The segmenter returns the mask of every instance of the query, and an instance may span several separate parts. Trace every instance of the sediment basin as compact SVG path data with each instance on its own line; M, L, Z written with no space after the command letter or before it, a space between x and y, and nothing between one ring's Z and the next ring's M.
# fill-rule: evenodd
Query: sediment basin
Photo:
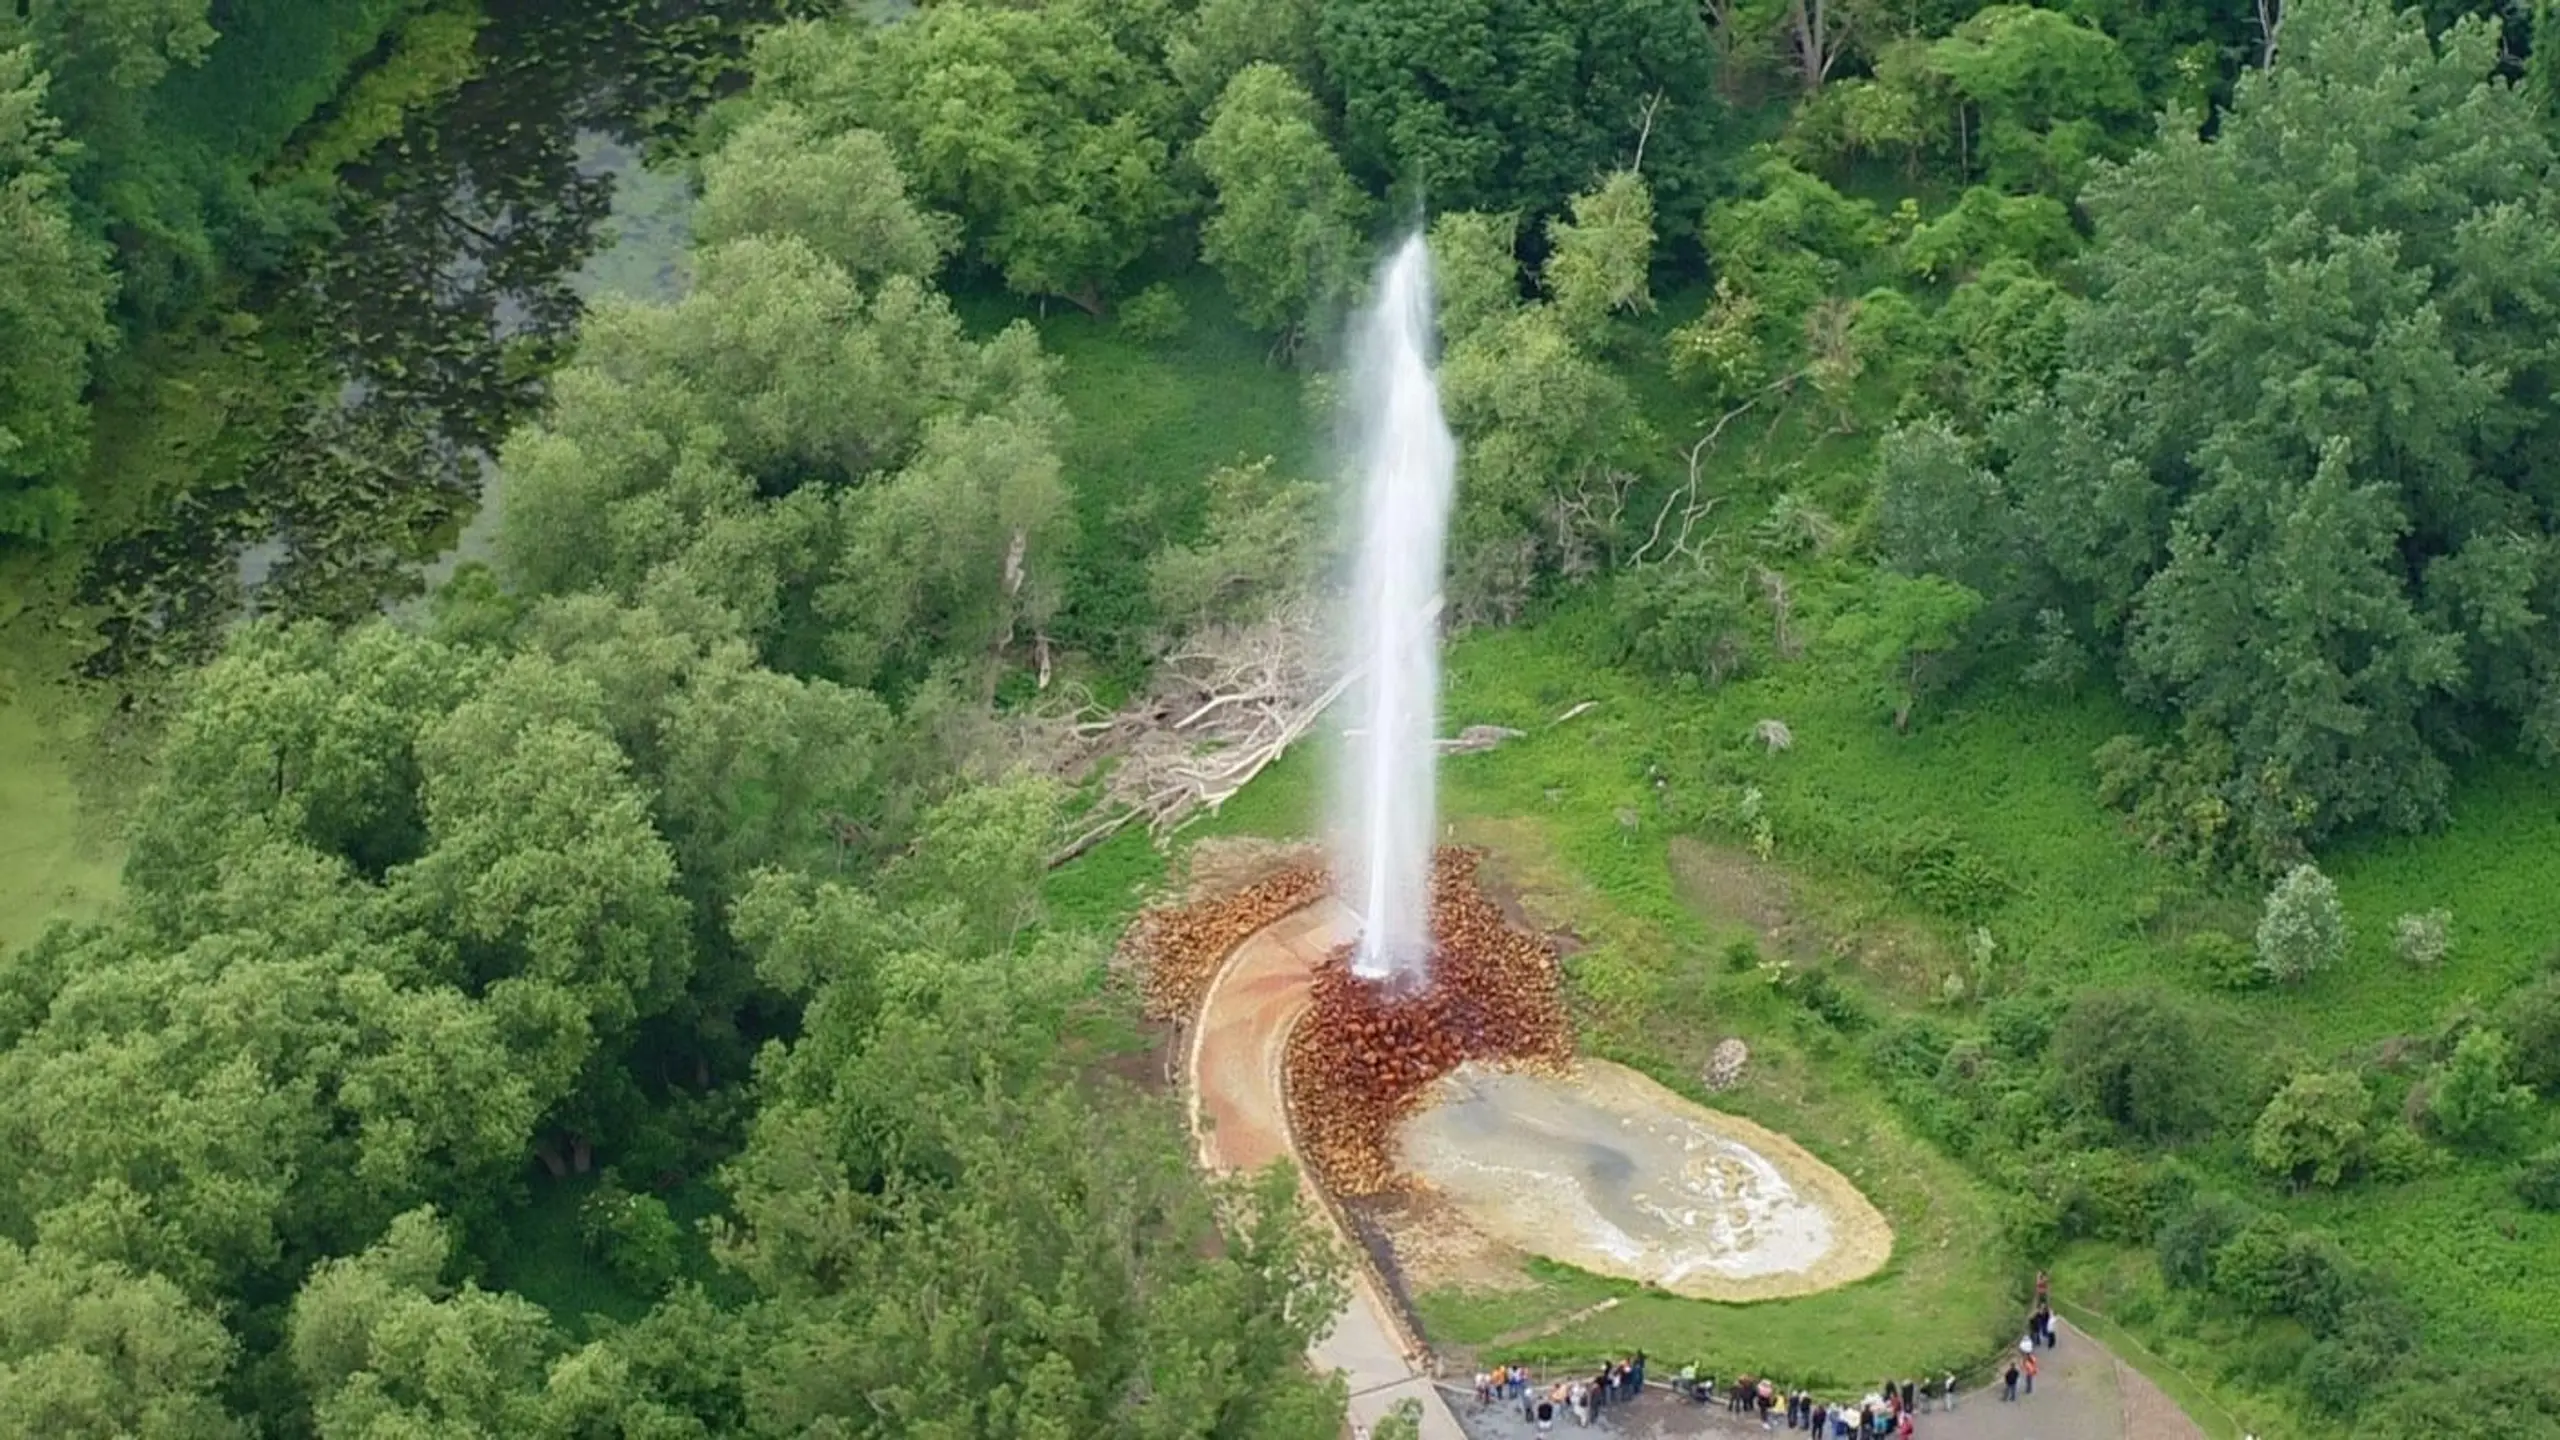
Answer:
M1598 1273L1646 1282L1676 1294L1722 1301L1760 1300L1821 1291L1873 1274L1890 1256L1889 1225L1848 1179L1787 1137L1747 1120L1705 1108L1627 1067L1586 1059L1560 1075L1509 1071L1468 1064L1440 1080L1424 1104L1398 1126L1401 1168L1445 1197L1489 1236L1517 1249Z

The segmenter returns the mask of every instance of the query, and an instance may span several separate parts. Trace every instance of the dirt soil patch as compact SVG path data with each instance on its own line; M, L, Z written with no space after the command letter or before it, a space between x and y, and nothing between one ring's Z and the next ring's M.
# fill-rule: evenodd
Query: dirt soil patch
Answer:
M1327 861L1322 847L1311 842L1275 840L1249 836L1206 837L1182 850L1175 889L1181 905L1199 905L1219 901L1286 873L1323 870Z
M1800 965L1833 959L1851 964L1879 983L1913 997L1932 998L1953 963L1946 946L1927 926L1825 890L1819 881L1794 875L1744 849L1678 836L1669 841L1666 854L1675 893L1688 908L1713 923L1745 925L1757 935L1765 952Z
M1524 1269L1525 1253L1493 1238L1444 1196L1421 1186L1346 1202L1361 1224L1381 1236L1393 1262L1411 1291L1456 1290L1479 1293L1535 1291L1540 1283Z
M1812 958L1822 953L1824 936L1801 916L1795 882L1784 872L1737 847L1713 845L1687 836L1674 836L1666 847L1675 892L1692 908L1716 920L1745 925L1757 933L1763 943L1792 958Z

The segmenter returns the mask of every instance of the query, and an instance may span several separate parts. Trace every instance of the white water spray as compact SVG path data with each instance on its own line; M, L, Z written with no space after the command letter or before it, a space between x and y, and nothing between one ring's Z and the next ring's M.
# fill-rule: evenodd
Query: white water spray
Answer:
M1355 564L1347 612L1348 663L1354 668L1346 712L1352 736L1337 780L1337 873L1358 887L1350 896L1363 927L1352 965L1356 974L1373 979L1420 976L1430 956L1429 893L1434 827L1438 670L1437 611L1457 450L1440 410L1429 357L1434 323L1429 252L1418 232L1389 259L1355 335L1353 376L1360 489L1353 515Z

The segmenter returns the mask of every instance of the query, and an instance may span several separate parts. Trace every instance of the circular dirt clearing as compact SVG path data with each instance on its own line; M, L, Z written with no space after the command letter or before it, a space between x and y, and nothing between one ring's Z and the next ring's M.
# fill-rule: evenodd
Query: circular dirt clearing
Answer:
M1635 1071L1608 1062L1584 1060L1559 1076L1464 1065L1440 1080L1396 1130L1402 1168L1447 1198L1491 1237L1518 1249L1606 1275L1638 1280L1681 1295L1724 1301L1768 1299L1828 1289L1873 1274L1889 1257L1892 1237L1885 1220L1848 1180L1788 1138L1746 1120L1700 1107Z

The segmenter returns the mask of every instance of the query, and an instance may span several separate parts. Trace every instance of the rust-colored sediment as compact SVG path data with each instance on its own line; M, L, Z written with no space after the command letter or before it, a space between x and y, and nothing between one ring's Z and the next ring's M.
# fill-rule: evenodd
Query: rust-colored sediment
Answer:
M1294 866L1213 900L1150 909L1143 912L1121 942L1122 959L1134 963L1143 975L1143 1007L1152 1019L1189 1021L1197 1014L1207 989L1228 956L1251 935L1322 897L1329 887L1326 873L1317 866Z
M1560 992L1556 953L1544 940L1513 926L1477 883L1478 852L1444 847L1435 857L1432 904L1433 957L1427 984L1406 992L1353 975L1349 943L1336 948L1313 972L1311 1009L1290 1034L1286 1062L1287 1090L1299 1152L1336 1195L1363 1196L1387 1192L1399 1183L1392 1136L1397 1122L1420 1102L1433 1082L1467 1060L1560 1067L1571 1059L1571 1039Z

